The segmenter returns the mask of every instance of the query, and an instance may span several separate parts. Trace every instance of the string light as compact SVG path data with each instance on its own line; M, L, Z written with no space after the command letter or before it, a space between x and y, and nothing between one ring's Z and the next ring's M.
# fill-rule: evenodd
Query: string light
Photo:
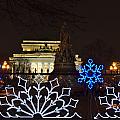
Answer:
M94 84L98 83L102 83L103 82L103 78L101 77L102 73L101 72L103 69L103 65L96 66L98 65L94 64L92 59L88 59L88 64L86 64L82 67L81 65L81 71L79 71L80 77L79 79L78 77L78 83L80 83L80 84L84 82L86 84L87 84L89 89L92 89Z
M76 108L77 104L79 100L74 100L73 98L69 98L70 96L70 94L71 88L62 88L62 91L60 95L59 94L55 89L55 88L59 87L58 79L57 78L53 79L55 80L49 81L49 83L51 87L49 89L48 87L44 85L42 87L41 82L39 84L38 80L34 81L36 82L36 85L27 87L27 84L28 80L26 80L20 77L17 78L19 78L18 87L19 87L23 90L18 91L18 94L15 93L15 91L14 87L11 87L9 86L5 88L6 90L7 95L3 97L0 97L0 105L3 106L8 107L6 113L4 112L0 112L0 115L5 118L32 118L37 114L38 114L43 118L72 118L75 116L82 118L75 112L71 113L70 110L71 109ZM31 91L35 89L36 93L37 94L31 95ZM66 102L63 98L64 97L68 97L70 101ZM12 114L9 112L14 109L16 111ZM14 98L10 101L8 100L9 98L7 97L11 97ZM66 111L64 115L61 115L62 111ZM46 91L46 94L42 94L42 91ZM9 90L13 92L9 94ZM3 98L5 102L5 103L3 102L2 104ZM23 96L26 96L24 99ZM36 102L34 101L35 99L36 101ZM17 101L17 106L16 104ZM59 106L58 104L59 102Z
M100 95L99 97L100 105L105 105L106 106L106 110L105 114L102 113L101 115L100 111L96 116L95 118L94 116L94 119L98 119L99 117L102 118L106 119L107 118L112 118L110 119L116 118L120 118L119 114L120 116L120 93L119 91L117 95L116 96L115 89L114 87L106 87L107 92L106 96L101 97ZM111 114L106 111L108 111L111 110L113 111L113 115L109 115ZM118 86L120 86L119 83L120 85L120 81L118 84Z

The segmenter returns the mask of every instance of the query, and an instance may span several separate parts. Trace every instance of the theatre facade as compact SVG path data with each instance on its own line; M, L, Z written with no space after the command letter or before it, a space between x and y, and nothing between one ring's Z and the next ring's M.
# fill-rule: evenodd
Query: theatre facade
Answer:
M58 50L59 50L59 46L61 41L56 41L48 40L50 41L42 40L23 40L23 41L21 45L22 49L21 53L13 54L12 58L11 56L10 58L9 56L10 66L12 73L17 73L15 72L24 73L51 73L53 71L54 67L55 55ZM81 64L82 63L81 58L77 57L79 56L77 54L75 57L76 60L75 61L76 69L80 69L79 68Z
M53 41L37 40L23 40L23 43L21 44L22 48L22 52L18 54L17 52L17 54L13 54L13 56L8 58L10 59L9 60L11 65L11 69L13 73L19 72L23 72L27 73L31 72L32 73L51 73L53 71L54 67L55 54L56 52L59 48L60 41Z

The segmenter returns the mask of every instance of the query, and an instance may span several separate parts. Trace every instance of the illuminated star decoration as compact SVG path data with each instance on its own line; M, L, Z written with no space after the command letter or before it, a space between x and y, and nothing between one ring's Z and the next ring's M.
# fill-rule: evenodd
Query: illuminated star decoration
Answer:
M7 108L4 110L0 111L0 115L4 118L34 118L35 115L37 115L43 118L71 118L75 116L81 118L75 111L71 112L70 109L72 109L72 110L77 107L77 104L79 100L74 100L73 98L69 98L70 96L70 94L71 88L62 88L61 94L59 94L57 90L54 89L58 87L59 87L58 79L56 78L53 80L49 81L49 88L46 84L46 86L38 82L37 78L36 81L36 85L32 86L27 86L27 84L28 80L26 80L20 77L18 77L19 79L18 86L19 86L21 90L19 90L17 94L14 88L15 87L7 87L5 88L6 92L6 96L4 96L0 97L0 107L3 108ZM64 98L64 97L68 97L68 101L66 102ZM11 92L9 94L9 91L13 91ZM11 97L11 101L10 99ZM41 80L41 77L40 78Z
M97 116L93 118L95 119L102 118L106 119L109 118L113 118L111 119L115 118L119 118L120 120L120 93L119 91L116 95L115 90L115 88L113 87L106 87L107 92L106 96L101 96L103 97L99 96L99 99L100 105L105 105L106 107L106 111L103 115L103 113L101 114L100 112L96 115ZM109 111L111 110L115 111L112 113L112 116ZM118 85L119 87L119 84Z
M102 75L101 72L102 71L104 66L103 65L99 65L99 66L95 64L94 64L92 59L88 59L88 64L86 64L82 67L81 65L81 71L79 72L80 76L80 78L78 78L78 83L83 83L83 82L88 85L88 88L91 89L92 89L94 84L98 83L102 83L104 79L100 76Z

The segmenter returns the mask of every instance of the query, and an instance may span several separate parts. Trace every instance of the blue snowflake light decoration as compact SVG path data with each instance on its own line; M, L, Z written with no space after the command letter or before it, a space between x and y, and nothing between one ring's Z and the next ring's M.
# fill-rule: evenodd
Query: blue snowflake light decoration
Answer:
M79 72L80 76L80 78L78 78L78 83L82 83L83 81L86 85L87 84L89 89L92 89L94 84L97 83L102 83L103 82L103 78L100 76L102 75L101 72L103 70L104 66L103 65L99 65L99 66L95 64L94 64L92 59L88 59L88 64L86 64L82 67L81 65L81 71Z
M81 118L75 111L71 112L70 109L72 109L72 110L77 107L77 104L79 100L76 100L72 98L70 98L70 94L71 88L62 88L62 90L61 95L55 88L59 87L58 79L56 78L53 80L49 81L50 87L41 84L43 83L39 82L38 83L38 79L35 81L35 85L33 86L27 86L27 84L28 80L26 80L20 77L17 78L19 78L18 87L20 87L20 90L17 92L15 88L9 86L5 88L6 92L6 96L0 96L0 108L2 108L2 111L0 111L0 118L1 116L4 118L34 118L35 115L38 115L38 117L43 118L72 118L75 116ZM68 101L65 100L65 98L68 98ZM44 78L40 76L40 79ZM41 80L39 80L39 81L43 81ZM12 92L9 92L10 91Z

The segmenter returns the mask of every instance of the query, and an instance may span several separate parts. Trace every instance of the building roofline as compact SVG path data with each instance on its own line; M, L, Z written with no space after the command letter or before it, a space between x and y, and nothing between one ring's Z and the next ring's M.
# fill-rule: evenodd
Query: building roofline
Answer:
M50 40L52 41L47 41L41 40L43 41L39 40L23 40L23 43L60 43L62 41L56 41Z

